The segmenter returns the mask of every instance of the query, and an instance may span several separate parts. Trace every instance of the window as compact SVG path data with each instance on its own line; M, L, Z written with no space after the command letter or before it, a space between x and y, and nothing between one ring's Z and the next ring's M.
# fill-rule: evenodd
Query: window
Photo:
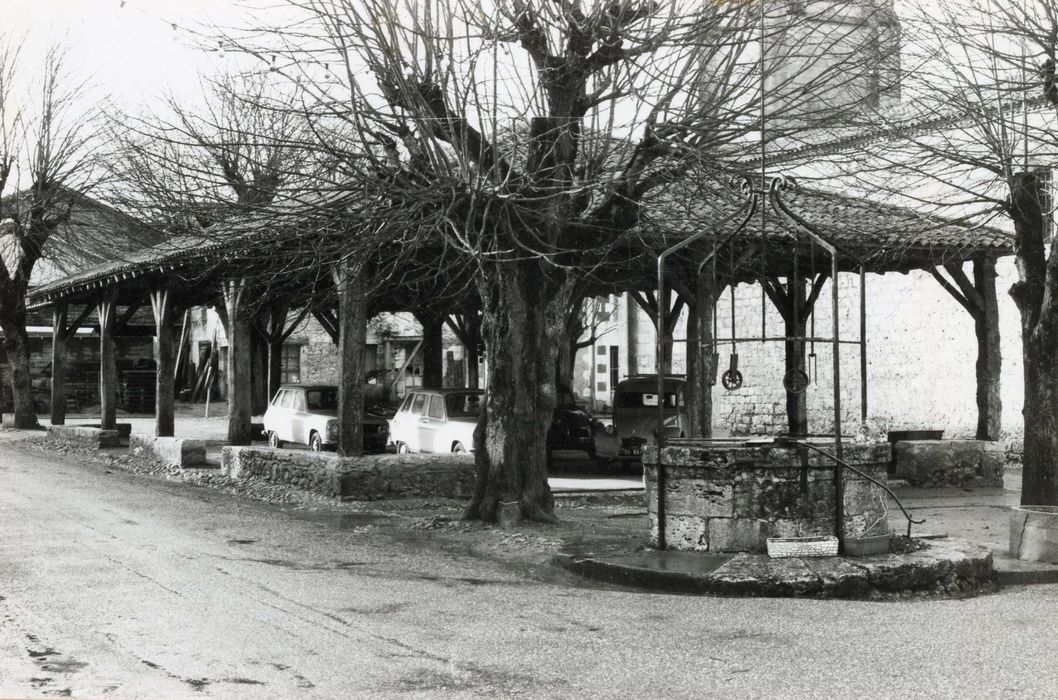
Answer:
M301 346L297 344L283 344L281 349L280 366L280 383L299 383L301 374L300 357Z
M657 407L658 403L658 398L657 394L649 393L625 392L617 395L616 400L618 408L632 408ZM664 406L667 408L675 408L678 404L682 404L680 397L677 393L665 393Z
M293 407L294 401L294 392L287 390L281 391L282 399L281 407L289 409Z
M445 400L447 411L449 418L457 418L476 417L479 413L481 406L481 395L474 393L454 393L446 396Z
M445 416L443 401L441 396L434 395L430 398L429 413L429 417L435 419L443 420Z
M616 385L619 381L619 346L610 346L610 381L611 385Z
M414 394L410 394L406 396L398 410L401 411L408 411L412 402Z
M427 397L425 394L414 394L414 398L410 412L415 415L421 415L424 413L424 409Z
M305 394L300 391L295 391L290 393L292 393L294 397L294 404L293 406L294 410L303 412L306 411L306 407Z
M596 350L598 356L605 356L606 354L606 346L598 346Z
M337 389L331 388L325 388L323 389L313 389L305 391L309 411L328 411L337 410Z

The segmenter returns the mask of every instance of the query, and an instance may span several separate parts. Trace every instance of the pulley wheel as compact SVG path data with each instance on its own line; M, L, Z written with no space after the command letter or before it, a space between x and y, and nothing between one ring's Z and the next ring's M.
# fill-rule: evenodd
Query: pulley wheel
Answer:
M728 369L723 374L721 378L722 383L725 389L730 390L738 390L743 384L743 377L740 371L736 369Z
M799 394L804 392L807 388L810 382L807 373L797 367L788 371L785 375L783 380L783 384L787 392L794 394Z

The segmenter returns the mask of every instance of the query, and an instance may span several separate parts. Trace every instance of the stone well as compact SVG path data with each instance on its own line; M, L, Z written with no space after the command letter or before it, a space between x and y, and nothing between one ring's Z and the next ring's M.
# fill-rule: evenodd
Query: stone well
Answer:
M766 552L766 538L836 535L836 498L834 461L802 446L735 442L685 441L680 445L662 448L659 460L664 470L663 504L666 545L668 549L725 552L733 551ZM845 537L862 537L887 533L887 494L881 487L849 470L842 470L843 524ZM843 444L843 460L885 484L891 446L884 444ZM658 545L658 450L649 447L644 454L644 474L652 543ZM833 442L815 445L833 455Z

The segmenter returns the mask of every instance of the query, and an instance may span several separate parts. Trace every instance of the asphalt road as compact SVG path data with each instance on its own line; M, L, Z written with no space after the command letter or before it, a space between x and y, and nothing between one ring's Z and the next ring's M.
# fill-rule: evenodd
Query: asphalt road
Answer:
M197 487L155 480L0 445L0 696L151 697L438 697L977 697L1058 695L1057 588L1048 585L959 601L862 602L697 598L579 587L557 574L551 577L436 547L354 518L341 527Z

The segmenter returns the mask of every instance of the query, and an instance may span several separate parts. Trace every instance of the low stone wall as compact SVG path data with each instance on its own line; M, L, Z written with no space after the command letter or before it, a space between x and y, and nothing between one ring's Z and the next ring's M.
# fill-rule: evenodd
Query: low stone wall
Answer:
M287 483L331 497L355 500L375 500L384 498L421 496L470 497L474 487L474 462L472 456L463 454L413 455L375 455L359 457L342 457L332 454L293 450L247 447L223 447L221 472L234 478L257 476L278 483Z
M665 470L664 499L666 546L674 550L766 552L766 538L835 535L836 500L833 461L819 454L786 446L701 445L665 447L660 457ZM847 538L887 533L887 498L883 489L851 471L843 470L844 531ZM888 443L844 446L844 461L884 483L890 455ZM644 453L644 469L652 543L658 543L658 450L651 448ZM833 454L833 445L819 446Z
M125 422L117 422L114 429L116 430L120 439L129 439L131 435L132 424ZM78 427L84 427L100 429L102 424L98 423L94 423L78 424Z
M1006 448L1002 443L976 440L914 440L895 442L893 446L894 471L897 478L905 479L913 486L934 487L953 486L1002 487L1004 466L1006 459Z
M67 443L96 448L112 447L119 446L120 442L118 430L103 430L98 428L70 425L49 426L48 431L49 439Z
M170 437L157 437L145 435L131 435L129 439L129 450L134 454L140 454L147 453L164 464L177 467L188 467L204 464L206 460L206 452L205 443L199 440Z

